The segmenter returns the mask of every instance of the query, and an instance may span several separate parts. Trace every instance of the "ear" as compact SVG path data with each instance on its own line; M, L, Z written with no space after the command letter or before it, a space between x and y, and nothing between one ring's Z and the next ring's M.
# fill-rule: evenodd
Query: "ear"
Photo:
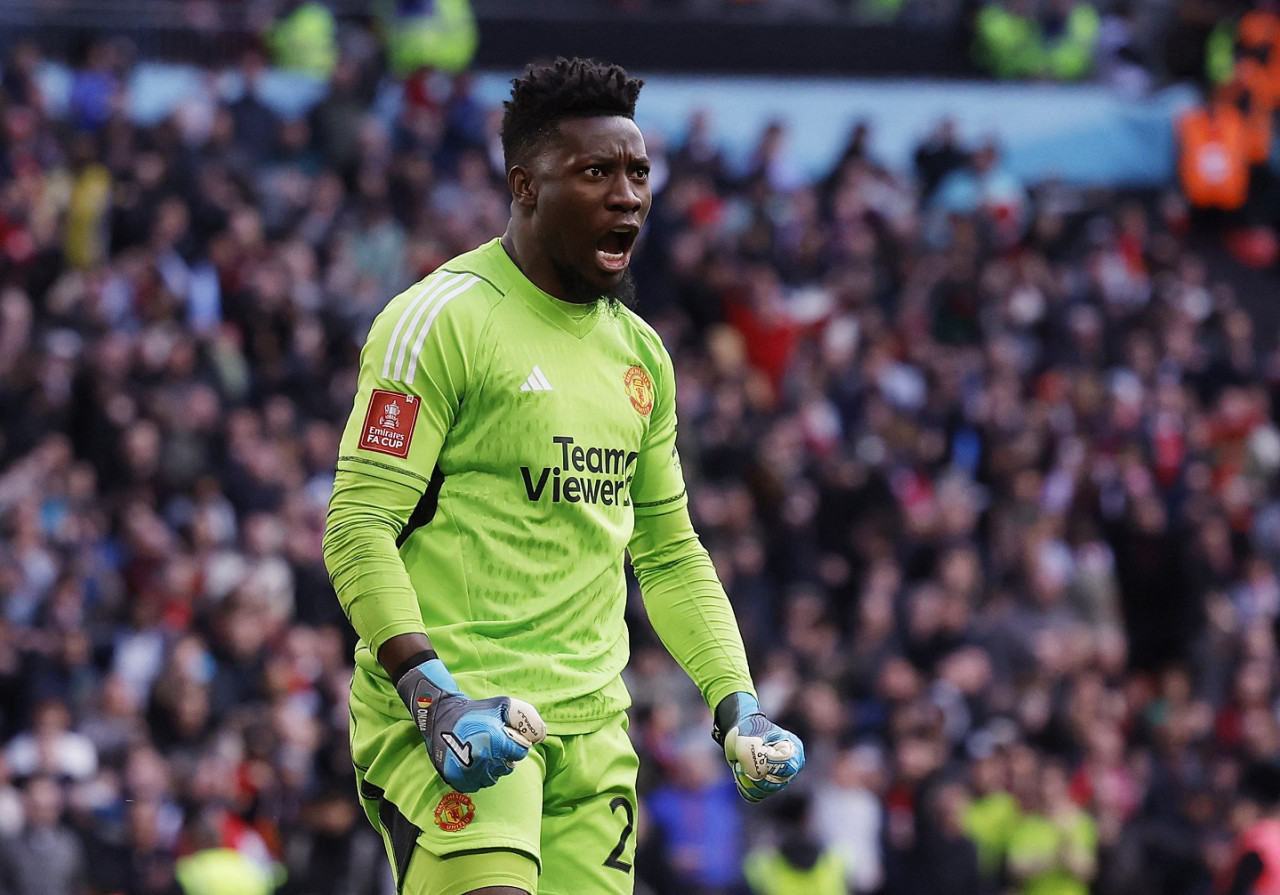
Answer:
M533 173L526 166L516 165L508 170L508 183L511 194L515 203L528 210L535 209L537 202L537 184Z

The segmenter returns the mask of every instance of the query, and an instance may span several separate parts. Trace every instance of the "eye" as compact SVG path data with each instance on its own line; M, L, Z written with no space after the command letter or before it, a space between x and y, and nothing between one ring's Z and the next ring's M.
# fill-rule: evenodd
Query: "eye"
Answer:
M586 168L586 173L591 177L596 178L603 177L605 173L603 168L598 165L593 165Z
M646 180L649 178L650 170L648 167L639 167L633 170L633 176L637 179L642 180Z

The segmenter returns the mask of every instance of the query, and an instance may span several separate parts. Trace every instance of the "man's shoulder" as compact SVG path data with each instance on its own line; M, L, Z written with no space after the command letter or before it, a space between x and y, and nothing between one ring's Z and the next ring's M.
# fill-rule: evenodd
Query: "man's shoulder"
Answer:
M405 338L407 333L428 333L440 323L447 328L462 329L482 325L495 306L503 300L506 290L491 276L487 276L484 267L472 261L475 251L458 256L442 265L392 298L382 310L369 335L369 340Z
M485 293L496 302L520 288L521 284L529 282L513 275L518 270L508 257L500 239L492 239L482 245L449 259L436 270L436 274L464 274L475 278L485 285Z
M659 358L666 354L666 348L662 337L652 325L636 311L618 303L613 307L612 312L619 328L636 348L645 351L655 358Z

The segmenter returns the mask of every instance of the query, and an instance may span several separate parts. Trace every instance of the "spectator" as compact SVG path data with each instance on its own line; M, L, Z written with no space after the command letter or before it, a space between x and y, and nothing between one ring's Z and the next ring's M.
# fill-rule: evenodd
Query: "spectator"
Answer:
M223 845L216 821L197 821L190 837L191 853L178 859L175 868L176 879L183 895L215 895L219 893L235 891L247 895L267 895L277 889L270 875L258 864L237 850Z
M809 830L808 804L803 796L793 796L779 806L773 806L778 824L785 832L776 847L760 847L747 855L744 870L751 891L757 895L786 895L790 893L812 895L845 895L849 892L844 879L844 869L838 856L818 843Z
M38 70L43 57L38 44L33 41L21 41L12 47L8 61L0 75L0 88L8 102L35 110L43 109L43 99L38 83Z
M283 895L374 895L387 890L389 866L384 859L381 841L357 814L358 806L345 790L325 789L319 791L303 809L302 827L286 834L284 850L287 879L279 891Z
M979 892L981 885L975 845L965 835L963 824L968 798L963 784L957 781L946 781L931 793L932 803L928 806L929 822L918 845L917 854L920 865L917 879L929 880L915 892L957 895Z
M17 834L22 828L24 819L22 793L14 783L7 761L0 753L0 838L8 838Z
M1219 888L1230 895L1258 891L1262 889L1274 879L1278 869L1276 862L1280 843L1280 826L1275 815L1280 801L1280 778L1274 765L1256 764L1248 768L1241 781L1241 793L1233 812L1233 822L1239 831L1232 845L1231 861L1225 868L1224 878L1227 883Z
M955 119L943 118L916 149L914 155L915 172L920 184L920 200L923 205L928 205L940 183L952 172L964 166L970 156L960 147Z
M397 4L394 15L384 24L390 36L387 50L390 70L399 77L407 77L423 69L453 73L461 72L469 67L478 43L478 29L469 0L412 0Z
M984 5L976 16L973 52L976 62L1000 78L1007 79L1035 77L1042 73L1045 63L1045 50L1040 25L1034 15L1034 5L1026 0L994 0Z
M108 248L106 243L108 198L112 187L111 173L98 161L97 145L89 134L80 134L72 147L71 161L73 178L68 206L67 234L64 251L69 265L78 268L88 268L104 262Z
M653 790L643 806L665 846L664 862L671 868L676 891L709 895L732 895L741 888L744 848L742 822L739 812L739 801L732 780L725 780L719 765L721 759L713 743L704 742L702 737L688 737L678 748L678 758L669 778Z
M240 95L228 105L237 147L243 151L249 166L258 167L266 162L275 144L280 125L279 116L261 99L262 81L267 74L267 60L255 49L250 49L243 54L239 68L241 83Z
M332 11L327 4L318 0L290 0L283 14L266 32L266 42L272 49L275 63L283 69L296 71L318 79L326 79L333 70L337 55L336 22Z
M1095 58L1101 22L1097 9L1087 0L1051 0L1041 18L1045 44L1046 74L1056 81L1073 81L1080 80L1092 74L1095 66Z
M95 39L89 42L86 48L82 67L75 73L68 102L72 123L77 130L94 133L102 130L110 118L119 111L123 98L123 88L118 72L120 61L116 46L107 40Z
M86 865L84 851L79 839L66 825L63 819L65 803L60 785L53 777L37 776L28 780L24 793L24 823L17 835L0 842L0 877L6 890L23 895L86 895Z
M970 156L968 166L954 170L939 183L933 200L934 206L952 214L971 215L976 212L986 237L998 246L1011 246L1021 238L1029 220L1029 204L1025 188L1018 178L1000 164L999 146L988 141Z
M1009 774L1007 749L1013 732L1008 724L993 723L990 728L977 731L970 736L967 747L970 758L969 786L970 791L962 822L967 835L975 845L978 870L981 879L980 892L1000 892L1005 878L1008 846L1021 817L1017 799L1008 790Z
M329 80L329 89L326 101L312 109L309 121L315 149L326 167L338 174L349 189L355 185L360 161L360 149L359 138L368 109L369 97L365 94L361 80L361 73L354 60L339 57Z
M9 742L6 752L9 767L15 776L21 778L46 775L65 780L83 781L92 776L97 768L97 753L91 740L82 734L70 729L71 714L67 705L59 699L49 697L33 708L30 731L18 735Z
M832 853L840 857L849 891L856 893L877 892L884 878L880 849L882 818L880 799L884 776L883 759L875 746L865 745L848 751L839 758L831 772L831 785L821 787L813 795L812 818L819 841Z
M1146 61L1139 21L1139 5L1131 0L1125 0L1110 6L1102 17L1098 34L1097 69L1101 80L1126 95L1141 96L1148 94L1155 87L1155 78Z
M1008 844L1008 858L1010 875L1020 893L1028 895L1045 892L1086 895L1096 871L1096 827L1092 819L1071 802L1067 790L1065 769L1054 760L1047 760L1039 767L1035 781L1024 795L1022 814Z
M87 876L92 892L127 892L133 895L170 895L174 878L174 855L163 839L161 806L157 802L133 800L128 803L123 828L117 836L98 828L90 835L87 851Z

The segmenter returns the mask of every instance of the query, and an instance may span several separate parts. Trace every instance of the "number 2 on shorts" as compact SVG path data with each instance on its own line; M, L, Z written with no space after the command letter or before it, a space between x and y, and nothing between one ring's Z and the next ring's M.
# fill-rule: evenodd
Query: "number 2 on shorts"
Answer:
M617 844L602 865L628 874L632 868L631 864L622 860L621 857L626 848L628 840L634 828L634 810L630 802L624 796L617 796L610 801L610 811L616 813L618 807L622 809L626 820Z

